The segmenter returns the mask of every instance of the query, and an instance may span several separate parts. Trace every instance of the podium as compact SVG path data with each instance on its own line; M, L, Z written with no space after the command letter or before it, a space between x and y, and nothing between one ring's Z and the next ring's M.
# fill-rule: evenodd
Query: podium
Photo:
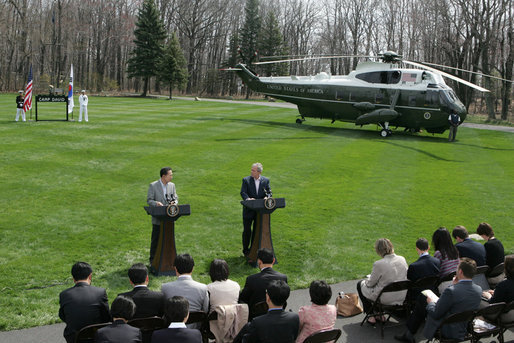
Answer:
M254 225L254 231L250 251L247 258L249 264L255 266L257 263L257 253L260 248L267 248L273 251L273 255L275 256L272 242L270 223L270 214L278 208L284 208L286 204L285 198L268 198L264 199L244 200L240 202L243 206L256 212L256 217ZM278 263L276 256L275 258L275 263Z
M174 231L175 221L184 215L190 215L190 204L185 204L183 205L153 206L146 206L144 208L149 215L160 220L160 228L158 244L152 264L152 272L157 276L165 275L170 276L176 276L175 272L173 268L176 255L176 251Z

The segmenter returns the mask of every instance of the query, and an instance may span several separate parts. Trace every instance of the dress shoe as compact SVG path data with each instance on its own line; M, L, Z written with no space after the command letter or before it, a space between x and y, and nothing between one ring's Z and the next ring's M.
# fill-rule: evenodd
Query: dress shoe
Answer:
M406 332L400 335L395 335L394 337L395 339L403 342L414 343L415 343L415 340L413 336L410 332Z

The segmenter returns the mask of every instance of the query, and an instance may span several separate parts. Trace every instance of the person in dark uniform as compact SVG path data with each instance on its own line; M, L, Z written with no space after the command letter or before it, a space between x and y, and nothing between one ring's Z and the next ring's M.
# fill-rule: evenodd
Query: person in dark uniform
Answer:
M263 199L272 196L272 194L269 183L269 179L261 175L263 168L262 163L254 163L251 168L251 175L244 178L243 179L240 193L243 200ZM256 227L256 212L243 206L243 226L244 228L242 236L243 249L243 253L246 257L250 251L250 247ZM251 229L253 224L253 230Z
M25 112L23 108L24 103L24 99L23 92L21 89L18 93L18 96L16 97L17 111L15 121L18 121L19 119L20 114L21 116L23 121L26 121Z

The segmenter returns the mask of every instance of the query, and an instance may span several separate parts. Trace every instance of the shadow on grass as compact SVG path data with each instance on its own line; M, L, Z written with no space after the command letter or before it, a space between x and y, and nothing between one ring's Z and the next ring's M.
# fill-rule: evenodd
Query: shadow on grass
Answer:
M269 127L279 127L301 131L310 132L314 132L327 135L337 136L351 138L364 138L378 141L393 140L413 140L435 142L444 143L448 143L446 137L430 136L414 134L402 130L394 131L392 135L386 138L381 138L379 130L364 130L357 127L353 128L332 127L320 126L305 124L288 123L272 121L268 121L255 119L233 119L223 119L229 121L246 123L254 125ZM258 140L264 138L260 137L250 138L232 139L220 139L220 141L227 140L247 140L254 139ZM306 139L301 137L291 138L282 138L278 137L275 139ZM322 137L308 137L308 139L318 139Z
M461 163L466 161L458 160L452 160L441 157L429 152L425 151L421 149L412 147L410 146L406 146L396 143L389 141L383 140L385 141L381 141L381 142L392 145L397 147L406 149L414 151L425 155L434 159L436 159L440 161L451 162L457 162Z

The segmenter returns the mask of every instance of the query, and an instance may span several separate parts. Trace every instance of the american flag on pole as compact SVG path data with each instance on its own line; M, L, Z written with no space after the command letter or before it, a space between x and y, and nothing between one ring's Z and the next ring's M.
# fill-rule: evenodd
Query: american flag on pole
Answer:
M25 112L29 111L32 107L32 97L33 81L32 66L31 64L28 80L25 91L25 94L23 106L24 112Z
M71 63L70 79L68 93L68 113L74 112L73 111L74 104L73 95L73 66Z

